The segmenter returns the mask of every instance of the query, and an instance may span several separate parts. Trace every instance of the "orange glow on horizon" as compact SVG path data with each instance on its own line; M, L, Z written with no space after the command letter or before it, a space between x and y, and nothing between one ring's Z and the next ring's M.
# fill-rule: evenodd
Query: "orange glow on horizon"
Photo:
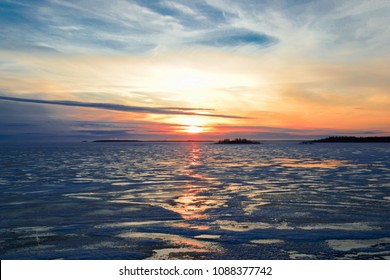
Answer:
M291 138L295 134L302 138L329 133L351 133L367 132L386 136L389 132L389 112L388 77L384 67L389 63L390 59L367 61L356 65L342 64L335 66L326 62L316 63L307 58L273 57L250 57L237 53L199 51L195 55L186 53L174 54L164 53L148 59L141 57L116 57L98 56L66 58L54 55L47 57L25 55L21 57L9 52L0 53L0 57L11 58L22 66L36 65L43 69L56 69L57 75L49 75L50 71L37 73L30 77L21 72L13 77L0 81L0 88L13 88L14 97L27 98L29 92L41 92L40 100L68 100L72 103L82 102L91 103L91 107L38 105L52 111L59 118L75 120L75 130L82 132L81 137L96 130L120 134L119 138L162 139L221 139L231 137L266 138ZM139 107L146 110L125 111L105 110L92 107L97 103ZM154 113L155 108L179 108L189 115ZM77 124L82 121L104 123L98 128L78 128ZM356 79L367 74L365 65L371 69L370 76L365 79ZM233 118L219 117L220 115L233 116ZM106 69L102 73L95 69ZM198 111L192 108L203 108Z

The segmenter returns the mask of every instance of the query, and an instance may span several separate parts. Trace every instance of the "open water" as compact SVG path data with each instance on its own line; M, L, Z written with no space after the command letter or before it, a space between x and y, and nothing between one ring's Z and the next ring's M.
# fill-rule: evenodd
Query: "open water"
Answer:
M297 143L267 143L259 145L217 145L210 143L59 143L55 144L0 144L0 259L390 259L390 145L386 143L370 144L320 143L312 145L301 145Z

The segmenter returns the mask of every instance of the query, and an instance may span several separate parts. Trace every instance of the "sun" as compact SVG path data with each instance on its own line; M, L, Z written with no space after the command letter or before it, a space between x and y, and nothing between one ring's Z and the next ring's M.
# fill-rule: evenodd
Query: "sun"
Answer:
M200 133L204 132L204 129L202 127L196 126L188 126L185 131L188 133L194 133L192 134Z
M205 120L199 117L182 117L184 118L179 118L176 120L178 124L179 124L182 126L182 130L180 131L191 134L196 134L205 132L205 126L204 126L206 122Z

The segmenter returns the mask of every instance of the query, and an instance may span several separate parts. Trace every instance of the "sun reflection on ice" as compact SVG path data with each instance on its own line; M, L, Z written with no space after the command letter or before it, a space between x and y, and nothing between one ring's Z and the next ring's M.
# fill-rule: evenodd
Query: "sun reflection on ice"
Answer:
M302 168L315 168L332 169L337 168L341 166L356 166L345 161L339 160L331 160L333 159L325 160L316 160L309 158L294 159L290 158L274 158L273 161L285 167Z
M188 177L196 179L200 183L184 185L182 192L170 203L168 209L181 215L183 219L187 220L206 219L210 216L205 212L210 209L219 207L224 204L219 197L214 197L209 194L210 189L208 179L197 167L202 165L201 159L202 161L201 149L198 144L194 144L188 149L187 156L187 165L184 171Z
M171 209L172 210L178 213L186 220L202 219L206 219L209 217L205 212L209 209L213 208L218 207L218 200L213 199L212 200L210 196L202 195L201 194L208 189L203 187L197 186L190 186L190 188L185 191L176 199L175 199Z
M201 151L198 145L197 144L193 144L195 145L192 145L190 150L188 154L188 158L190 162L190 165L199 165L200 163L200 153Z

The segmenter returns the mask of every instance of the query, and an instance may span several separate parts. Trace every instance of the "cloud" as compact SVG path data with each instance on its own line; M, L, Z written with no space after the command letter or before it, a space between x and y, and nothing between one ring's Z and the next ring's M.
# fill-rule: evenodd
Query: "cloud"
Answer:
M0 100L19 102L53 105L90 108L107 110L124 112L141 113L155 114L170 115L185 115L196 116L211 117L220 118L243 119L247 119L244 117L229 115L218 114L204 113L196 113L190 111L199 110L203 110L199 108L180 108L172 107L164 108L133 106L115 104L107 103L93 103L73 101L45 100L32 99L1 96L0 95Z
M48 0L32 4L27 2L10 1L2 5L1 30L0 29L1 48L33 52L34 50L40 52L48 51L74 54L111 53L143 54L158 51L206 46L214 49L235 47L233 51L251 52L261 51L265 46L282 53L297 54L325 59L358 59L362 57L384 55L389 44L390 21L389 17L390 5L389 1L358 1L354 0L340 1L241 1L223 0L187 1L146 1L138 0L130 1L120 0L109 2L101 0L90 0L70 1ZM253 48L247 48L248 43Z
M80 120L72 116L66 116L58 114L58 110L52 110L52 107L46 106L36 103L10 102L0 101L0 141L43 141L47 142L54 141L74 141L103 139L167 139L166 133L172 132L171 125L156 122L135 120L125 121L94 121Z
M168 8L172 8L184 14L192 16L197 16L198 14L199 13L192 8L186 5L182 4L178 2L172 1L165 1L167 2L163 2L163 5L167 6Z
M50 139L63 134L69 131L70 126L67 122L56 119L55 113L48 108L42 106L37 104L28 104L12 102L0 102L0 140L4 141L23 140L44 140L46 139L38 135L50 135Z
M207 35L205 40L201 40L194 43L199 43L206 46L221 47L230 47L246 45L250 44L255 45L262 47L268 47L276 43L277 43L277 39L271 36L265 34L257 33L248 30L242 29L231 29L227 32L226 30L215 32L211 32Z
M26 50L31 46L30 52L47 50L64 53L146 53L156 49L165 49L192 48L197 45L205 45L212 48L252 43L262 45L267 38L265 33L234 26L223 16L225 12L202 1L195 3L175 1L130 1L118 0L109 3L97 0L67 1L49 0L33 5L27 4L21 5L17 2L11 2L4 7L5 12L0 22L2 26L0 33L3 42L0 47L4 49L15 49ZM219 34L217 44L215 40L215 34ZM22 32L23 37L19 36Z

